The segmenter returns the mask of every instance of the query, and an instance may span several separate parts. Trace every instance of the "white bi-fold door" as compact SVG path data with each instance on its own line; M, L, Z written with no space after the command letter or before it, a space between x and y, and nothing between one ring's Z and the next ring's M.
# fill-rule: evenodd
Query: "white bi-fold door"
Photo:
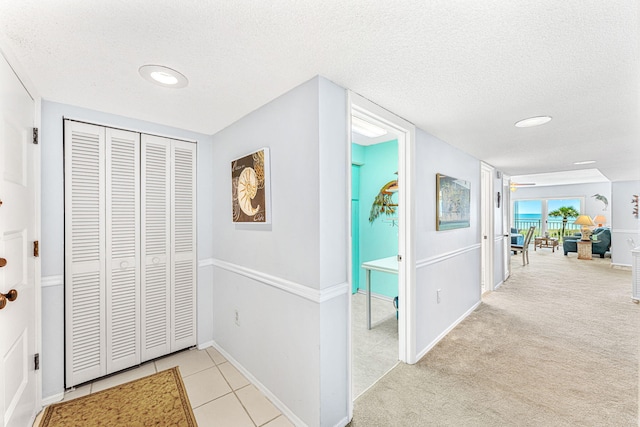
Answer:
M139 364L142 362L195 344L195 144L161 138L151 148L147 141L147 135L78 122L65 120L65 274L66 388ZM189 253L193 270L183 278L176 263L177 244L184 231L173 237L175 228L187 230L193 244ZM190 222L178 218L173 212L173 207L184 192L192 200ZM179 330L181 316L188 317L192 325L188 339L177 343L172 341L174 330ZM172 160L175 147L183 144L192 157L188 166L178 165ZM180 180L175 178L176 173L190 176L190 185L174 194L173 189ZM175 290L183 283L189 303L181 307L175 297Z
M195 305L196 251L195 218L196 206L195 188L196 157L195 144L148 135L142 135L142 298L142 361L147 360L194 345L196 341Z
M139 134L72 121L65 121L65 274L66 382L69 387L140 363L139 343L140 339L139 315L140 309L139 222L140 196L139 179L140 151Z

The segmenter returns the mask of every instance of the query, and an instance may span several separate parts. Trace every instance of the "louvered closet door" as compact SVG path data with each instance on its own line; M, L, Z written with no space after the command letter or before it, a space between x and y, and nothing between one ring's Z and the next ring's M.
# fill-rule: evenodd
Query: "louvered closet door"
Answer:
M171 239L173 244L172 259L172 287L171 292L172 296L171 313L172 322L171 335L171 352L192 346L196 344L196 286L196 144L179 141L172 141L172 157L171 184L172 204Z
M105 298L105 201L104 193L105 155L105 128L65 120L64 150L65 154L65 306L66 387L70 387L106 374L105 351L105 306L102 302Z
M141 328L142 332L142 361L148 360L171 352L170 337L170 288L171 278L170 261L171 244L170 240L171 220L171 206L170 202L171 192L171 146L167 139L148 135L142 135L142 217L142 288Z
M106 347L107 374L136 365L140 363L140 200L140 134L114 129L106 128L106 206L107 210L106 227Z

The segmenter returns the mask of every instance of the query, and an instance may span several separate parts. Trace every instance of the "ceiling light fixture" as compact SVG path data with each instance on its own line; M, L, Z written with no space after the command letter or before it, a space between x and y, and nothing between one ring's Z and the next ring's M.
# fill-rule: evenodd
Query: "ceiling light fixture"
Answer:
M584 161L579 161L572 163L575 165L583 165L596 163L596 161L594 160L588 160Z
M180 88L186 87L188 84L188 80L184 75L177 71L167 67L159 65L145 65L140 67L138 71L143 78L153 83L163 87Z
M387 132L386 130L367 121L359 117L352 116L352 131L367 137L373 138L385 135Z
M524 128L538 126L547 123L553 119L549 116L535 116L537 117L532 117L521 120L515 123L515 127Z

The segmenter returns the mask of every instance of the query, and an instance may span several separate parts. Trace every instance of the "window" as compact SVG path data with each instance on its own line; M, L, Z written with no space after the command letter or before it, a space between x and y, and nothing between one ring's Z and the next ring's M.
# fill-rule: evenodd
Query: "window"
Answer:
M584 204L584 197L576 197L574 198L555 198L524 200L515 200L513 206L513 227L517 228L519 232L524 233L529 227L534 226L536 227L535 235L542 235L547 233L552 237L560 237L564 231L564 235L571 234L581 228L573 224L576 216L568 216L565 223L563 216L550 216L549 213L556 211L563 207L572 207L576 212L580 213Z
M543 202L542 200L518 200L514 202L514 225L518 230L520 232L526 231L530 226L535 226L537 231L541 229L543 212L542 206Z

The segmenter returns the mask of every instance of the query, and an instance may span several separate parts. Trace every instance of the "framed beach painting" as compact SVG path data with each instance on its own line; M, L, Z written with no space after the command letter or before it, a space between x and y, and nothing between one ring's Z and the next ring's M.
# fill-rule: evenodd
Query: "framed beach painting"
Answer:
M271 224L270 189L270 161L268 148L262 148L254 152L234 160L231 163L232 199L232 219L234 223L255 224Z
M453 229L470 227L470 182L442 174L438 173L436 177L436 230L440 231Z

